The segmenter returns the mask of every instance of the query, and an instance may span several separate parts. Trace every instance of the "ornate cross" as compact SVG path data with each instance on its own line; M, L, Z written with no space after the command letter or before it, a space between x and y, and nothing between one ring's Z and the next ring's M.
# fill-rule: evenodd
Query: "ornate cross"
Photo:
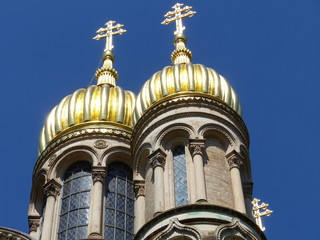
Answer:
M189 11L193 8L189 6L186 6L182 8L181 7L185 4L177 3L172 7L174 10L175 11L170 11L166 14L163 16L167 18L160 24L164 24L166 25L174 21L176 21L176 30L173 34L178 35L183 34L184 29L185 31L185 26L183 26L182 21L182 19L187 17L191 17L197 12L193 11Z
M260 200L256 198L254 198L252 202L253 206L253 217L255 218L256 222L256 223L260 228L263 232L265 229L265 227L263 227L261 217L266 216L270 216L273 211L266 208L270 205L269 204L263 203L259 205ZM262 210L266 210L262 212L259 211Z
M96 31L96 33L99 33L92 39L99 40L103 38L106 38L106 44L104 52L105 51L113 51L111 50L115 47L112 44L112 39L113 35L120 35L126 32L127 31L121 28L125 25L119 23L115 25L112 25L116 23L115 22L111 20L104 24L108 27L105 28L101 28Z

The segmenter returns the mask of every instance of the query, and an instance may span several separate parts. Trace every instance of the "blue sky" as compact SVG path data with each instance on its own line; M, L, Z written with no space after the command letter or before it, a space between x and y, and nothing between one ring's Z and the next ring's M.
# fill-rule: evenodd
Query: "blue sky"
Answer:
M186 26L187 46L193 53L193 63L200 63L212 68L227 78L238 94L243 110L243 117L248 127L251 139L250 149L254 184L254 196L270 204L273 214L264 220L267 229L265 233L269 239L302 239L313 238L318 221L319 209L316 204L320 195L319 190L318 170L320 166L317 144L320 118L319 108L320 2L315 0L243 0L189 0L184 3L193 7L197 14L184 22ZM170 55L174 47L172 43L174 24L166 26L160 24L164 15L176 1L166 1L128 0L110 1L94 0L42 1L2 0L0 4L0 75L2 87L0 97L1 111L0 125L2 136L1 140L0 211L0 225L27 232L27 214L33 166L37 158L38 135L47 114L65 96L80 88L88 86L98 66L105 42L92 40L96 30L111 19L124 24L128 32L115 38L115 65L120 77L118 84L123 88L138 93L144 82L155 72L170 64Z

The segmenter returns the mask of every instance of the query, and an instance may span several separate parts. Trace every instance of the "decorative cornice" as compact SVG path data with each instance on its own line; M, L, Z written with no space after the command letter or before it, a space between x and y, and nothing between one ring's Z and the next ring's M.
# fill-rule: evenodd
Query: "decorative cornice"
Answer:
M166 155L161 149L157 149L157 150L150 154L148 157L153 168L160 167L164 168L166 160Z
M29 232L36 232L40 224L40 216L29 216L28 218Z
M249 146L249 136L248 131L243 120L234 110L217 99L206 95L202 95L197 92L194 97L191 92L187 95L179 95L178 93L176 97L172 96L168 99L164 99L148 109L141 117L134 127L133 136L131 144L133 153L134 155L137 149L148 134L156 128L161 125L165 123L179 118L186 117L194 116L199 117L204 117L216 120L229 127L233 129L239 135L247 146ZM216 115L205 112L192 112L178 113L164 118L148 127L147 127L149 122L154 119L155 116L158 116L167 111L183 107L190 107L193 106L197 106L206 107L221 113L229 117L232 121L228 121Z
M46 148L40 155L34 168L34 174L37 169L40 163L41 164L44 159L45 161L47 156L59 146L71 140L73 140L79 138L83 138L93 136L91 135L104 136L104 138L106 134L109 136L118 138L123 139L129 141L131 140L132 134L126 131L118 129L108 128L104 128L98 127L100 128L89 128L80 130L76 130L64 135L60 137L56 140L51 142Z
M135 196L136 200L139 196L145 196L145 182L143 181L135 181L134 184L134 188Z
M201 156L203 155L203 151L205 148L205 140L201 139L202 140L198 139L190 139L189 142L189 148L193 158L196 155L201 155Z
M97 182L99 182L104 183L105 179L106 173L105 167L92 167L92 178L94 183Z
M243 159L241 155L237 152L235 150L226 155L227 160L231 171L232 168L238 168L239 170L242 164L243 166Z
M53 179L49 180L44 186L44 193L47 197L52 196L56 198L59 194L60 192L61 186L58 182Z

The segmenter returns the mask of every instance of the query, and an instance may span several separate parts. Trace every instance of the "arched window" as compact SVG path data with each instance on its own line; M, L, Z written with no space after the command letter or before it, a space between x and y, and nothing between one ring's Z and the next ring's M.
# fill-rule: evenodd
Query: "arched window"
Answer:
M91 184L92 186L91 168L90 164L86 162L78 162L71 166L66 172L64 177L63 186L63 190L61 206L59 227L58 234L58 240L64 240L83 239L87 237L87 231L89 214L90 196Z
M176 207L186 205L188 204L188 194L187 177L186 166L185 147L182 145L178 145L180 146L175 147L172 152L173 156L173 163L174 177L175 199Z
M106 186L105 216L105 225L104 238L108 240L116 240L120 239L125 240L133 240L134 234L134 202L133 179L133 174L131 169L126 165L119 162L115 162L110 164L107 171Z

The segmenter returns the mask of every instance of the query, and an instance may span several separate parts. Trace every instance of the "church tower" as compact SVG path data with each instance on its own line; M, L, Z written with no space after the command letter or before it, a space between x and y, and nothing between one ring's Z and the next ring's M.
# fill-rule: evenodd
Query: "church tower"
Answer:
M176 3L171 11L166 14L163 24L176 23L174 38L175 50L171 53L172 64L155 73L146 81L138 95L117 86L118 74L114 67L113 36L125 33L123 26L112 21L107 22L105 28L100 28L97 32L96 40L106 38L106 45L103 55L103 66L96 71L97 84L78 90L66 97L50 112L41 131L39 147L39 156L34 168L31 196L28 215L30 230L30 236L37 240L64 240L87 239L124 240L173 240L184 239L191 240L210 239L225 240L229 239L262 240L266 238L259 226L253 221L251 201L253 185L252 181L249 154L249 135L245 124L241 116L241 106L236 93L227 80L213 69L200 64L192 63L192 52L186 47L187 41L182 20L195 14L191 7Z

